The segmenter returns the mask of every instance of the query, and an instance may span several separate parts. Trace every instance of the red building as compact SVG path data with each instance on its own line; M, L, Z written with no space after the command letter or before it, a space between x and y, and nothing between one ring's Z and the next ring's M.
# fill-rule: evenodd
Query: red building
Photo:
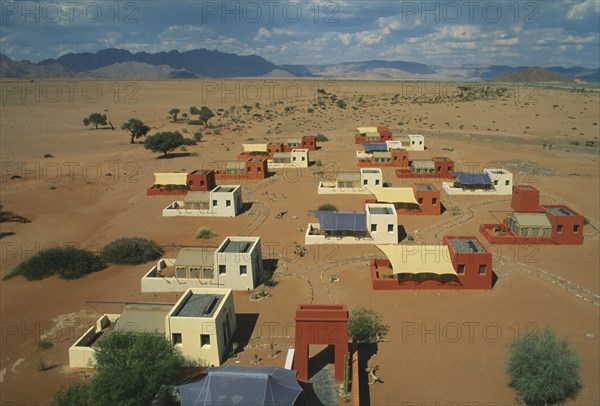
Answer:
M446 289L491 289L493 272L492 267L492 253L488 252L478 239L472 236L446 236L443 240L443 245L377 245L386 255L387 259L373 259L370 263L370 270L373 290L423 290Z
M263 157L248 158L245 162L239 161L231 161L219 162L216 166L215 171L215 175L218 180L245 179L257 180L258 179L265 179L268 175L268 168L267 159Z
M348 313L346 305L298 304L296 310L296 330L294 356L294 368L297 372L297 379L301 381L308 381L309 363L309 345L314 344L334 345L335 363L335 381L342 381L344 377L344 368L345 358L348 354Z
M454 161L447 157L432 157L431 160L412 160L408 161L408 165L400 168L396 170L396 176L403 179L412 178L420 178L424 179L437 178L435 179L443 178L452 179L453 177L452 172L454 172L455 165Z
M354 136L354 140L355 144L359 144L365 142L384 142L392 139L392 133L387 126L379 126L377 127L361 127L357 128L357 132Z
M215 174L213 170L199 170L189 173L155 173L155 184L147 190L147 196L156 196L185 195L190 191L208 191L212 190L216 187Z
M371 157L367 158L359 158L356 164L360 167L393 167L408 168L409 164L408 157L408 152L404 149L392 149L388 151L374 151Z
M511 206L515 211L507 216L501 224L480 224L480 231L489 242L497 244L583 244L583 229L585 218L574 210L564 205L539 205L539 190L529 185L514 185Z
M307 149L310 151L316 151L317 147L316 136L303 136L300 138L289 138L283 146L283 152L290 152L294 149Z
M368 188L374 194L375 198L365 200L365 204L370 203L388 203L393 204L398 215L441 215L442 209L440 190L430 183L416 183L410 188L398 188L394 187L378 188Z

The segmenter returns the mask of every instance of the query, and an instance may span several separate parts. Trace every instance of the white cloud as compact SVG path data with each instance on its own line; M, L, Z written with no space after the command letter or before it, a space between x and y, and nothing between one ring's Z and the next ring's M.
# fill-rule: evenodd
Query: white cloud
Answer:
M379 44L386 36L384 32L378 31L362 31L364 32L359 32L355 34L355 38L359 45L372 45Z
M342 34L338 34L338 39L345 45L349 45L352 40L352 34L348 33L340 33Z
M566 15L566 18L570 20L580 20L587 16L591 14L600 14L600 1L596 0L586 0L584 1L575 3L569 10ZM598 16L595 17L598 18Z
M494 42L495 45L518 45L520 42L519 38L515 37L511 38L506 38L496 39Z
M264 41L271 38L272 37L272 33L267 29L263 27L260 27L257 33L253 39L253 40L258 42L263 41Z
M294 31L281 28L273 28L272 30L262 27L260 27L257 33L253 39L255 41L260 42L277 37L292 37L298 34Z

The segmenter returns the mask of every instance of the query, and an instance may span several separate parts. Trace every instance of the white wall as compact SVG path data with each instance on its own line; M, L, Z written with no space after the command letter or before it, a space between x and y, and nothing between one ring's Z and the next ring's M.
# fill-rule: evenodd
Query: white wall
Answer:
M490 177L492 181L493 187L496 190L497 194L508 195L512 195L513 179L513 174L503 169L484 169L484 172L487 172Z
M397 215L393 205L384 204L386 205L368 204L367 207L367 230L373 239L377 244L398 244L398 224ZM384 206L391 210L391 214L372 214L369 209L369 207L382 207ZM377 230L372 230L374 225ZM389 228L391 225L391 231Z

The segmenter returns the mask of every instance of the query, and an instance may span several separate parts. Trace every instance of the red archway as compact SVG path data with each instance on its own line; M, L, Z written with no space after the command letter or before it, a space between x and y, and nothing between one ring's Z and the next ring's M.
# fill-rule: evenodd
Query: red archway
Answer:
M348 353L348 313L346 305L326 305L298 304L296 311L296 331L294 361L294 368L297 372L297 379L303 381L308 381L308 366L309 354L308 350L310 344L321 344L334 345L335 361L335 381L342 381L344 377L344 358Z

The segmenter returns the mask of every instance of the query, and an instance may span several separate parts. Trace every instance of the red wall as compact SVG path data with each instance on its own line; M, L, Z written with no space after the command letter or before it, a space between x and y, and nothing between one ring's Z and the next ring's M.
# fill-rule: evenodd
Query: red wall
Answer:
M539 212L541 211L539 203L540 197L539 190L531 186L527 185L513 185L512 193L511 206L512 209L517 212Z
M559 208L563 207L573 213L573 215L567 216L563 216L555 215L549 211L545 210L552 224L552 241L557 244L583 244L583 235L584 217L575 212L571 209L565 206L559 205L544 205L541 209L554 208ZM577 226L577 231L573 231L575 226ZM563 226L559 233L559 226Z
M441 194L439 189L429 190L418 190L415 183L413 185L414 195L418 202L421 198L423 203L419 205L420 210L423 215L441 215L441 203L440 198Z
M448 245L454 269L458 272L458 265L461 264L465 265L465 271L463 275L457 276L465 289L492 289L492 277L493 273L492 266L492 254L486 250L482 252L475 253L471 252L456 252L453 247L449 242L450 239L470 239L477 240L483 248L483 244L475 236L445 236L442 241ZM480 265L485 265L486 269L484 274L479 274Z
M187 181L188 187L190 191L208 191L212 190L216 187L215 174L213 170L207 171L200 171L197 173L189 173L187 176Z
M335 346L335 381L342 381L344 377L344 356L348 355L348 313L346 305L326 305L298 304L296 310L296 332L294 358L294 368L297 372L297 379L303 381L308 381L309 344L326 344Z

